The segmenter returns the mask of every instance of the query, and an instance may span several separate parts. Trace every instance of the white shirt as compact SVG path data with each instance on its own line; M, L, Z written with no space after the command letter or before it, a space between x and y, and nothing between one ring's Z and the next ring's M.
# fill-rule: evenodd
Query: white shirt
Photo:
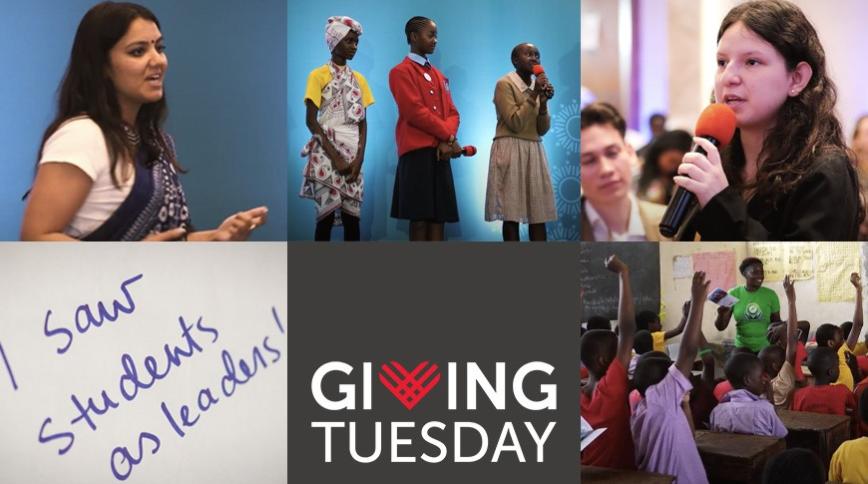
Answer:
M413 61L422 66L430 65L430 63L426 56L423 56L412 52L408 54L408 58Z
M536 79L532 79L530 85L527 85L521 77L514 71L508 74L507 76L514 85L523 93L527 91L532 91L534 88Z
M44 146L39 164L55 162L72 164L82 170L93 182L91 189L82 205L64 230L65 234L75 238L81 238L90 234L105 222L129 195L134 181L134 170L128 169L125 180L123 163L118 162L115 170L120 186L120 190L114 185L110 172L110 162L108 150L104 136L98 125L88 117L80 116L66 121L49 137Z
M599 213L593 206L590 200L585 199L585 212L592 229L593 237L595 241L646 241L647 239L640 215L638 201L631 192L628 196L630 206L630 210L627 231L622 233L615 232L611 231Z

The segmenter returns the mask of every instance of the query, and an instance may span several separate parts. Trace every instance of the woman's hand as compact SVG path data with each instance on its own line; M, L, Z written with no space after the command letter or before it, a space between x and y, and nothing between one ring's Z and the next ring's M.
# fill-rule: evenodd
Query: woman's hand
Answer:
M450 159L452 150L451 145L447 142L440 142L437 147L438 155L438 161L447 161Z
M860 291L862 290L861 277L859 273L853 272L855 273L851 273L850 280L854 287Z
M173 229L167 231L154 233L150 234L142 240L148 242L167 241L177 241L183 239L187 235L187 231L185 227L181 227Z
M335 151L331 153L328 152L332 150L325 150L328 157L331 163L332 169L339 174L346 175L350 174L352 169L351 164L347 163L339 153Z
M729 186L721 161L719 152L713 144L704 138L695 137L694 142L706 151L707 156L694 152L685 154L681 164L678 169L678 175L674 177L674 182L678 185L693 193L697 198L703 209L712 198Z
M541 102L546 103L550 98L554 96L554 88L547 77L546 73L543 73L536 77L536 84L534 90L539 97Z
M268 210L267 207L262 206L256 208L234 214L224 220L218 228L214 230L194 233L189 236L188 240L201 241L243 241L247 240L254 229L266 223Z
M545 74L543 73L536 77L536 81L534 85L534 89L531 91L532 97L537 98L544 98L547 85L548 85L548 80Z
M452 159L460 157L463 153L463 149L459 143L456 138L450 146L451 151L450 155Z
M365 156L361 153L359 153L350 165L350 171L347 177L347 182L352 183L356 181L360 176L362 164Z

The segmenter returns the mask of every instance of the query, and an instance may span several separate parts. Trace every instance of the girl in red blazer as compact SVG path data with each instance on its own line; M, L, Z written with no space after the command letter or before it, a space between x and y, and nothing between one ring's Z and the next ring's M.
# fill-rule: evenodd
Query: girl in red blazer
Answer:
M456 138L459 122L459 115L452 101L447 78L429 62L427 56L434 52L437 41L437 27L433 21L424 17L413 17L406 23L405 32L412 52L389 72L390 89L398 107L399 116L396 128L396 136L399 160L394 187L391 213L392 217L410 220L410 240L444 241L444 223L458 221L458 211L450 160L462 154Z

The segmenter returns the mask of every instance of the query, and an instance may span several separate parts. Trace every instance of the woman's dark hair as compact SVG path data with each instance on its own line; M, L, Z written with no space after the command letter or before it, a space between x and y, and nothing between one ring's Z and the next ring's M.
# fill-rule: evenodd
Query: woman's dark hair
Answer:
M406 23L405 28L405 32L407 39L407 43L411 45L411 33L418 32L429 23L433 21L427 17L419 16L414 16Z
M160 24L155 15L145 7L130 3L117 3L106 1L93 6L81 20L75 36L68 65L59 89L58 109L56 116L44 133L39 155L40 159L46 141L63 123L71 118L85 114L99 126L105 138L110 160L110 171L114 185L119 186L115 171L118 161L123 155L134 156L134 148L125 134L116 90L107 72L110 63L109 52L126 33L133 21L139 18L154 22L159 28ZM142 105L137 115L136 126L148 161L158 159L162 152L179 171L184 171L174 158L161 133L161 127L167 115L165 94L159 101Z
M739 268L739 272L744 276L747 269L752 266L755 265L763 266L763 263L761 259L754 257L747 257L740 263Z
M814 27L797 6L785 0L760 0L743 3L730 10L720 25L717 40L735 23L742 22L746 27L772 45L784 57L788 71L793 71L800 62L806 62L812 68L812 76L805 88L798 96L787 98L777 116L778 121L765 139L759 158L760 162L754 183L746 183L742 178L742 170L746 162L738 129L729 147L721 152L726 174L730 184L739 189L756 189L756 196L777 196L789 193L812 168L812 161L819 155L846 157L853 167L855 157L846 145L841 125L834 111L837 98L837 88L827 73L825 53ZM865 209L860 197L858 220L864 219Z
M690 151L692 143L692 136L687 131L681 130L674 130L665 132L652 141L644 160L642 171L639 181L639 193L646 192L652 182L656 179L662 176L659 168L658 161L661 155L670 150L678 150L686 153Z

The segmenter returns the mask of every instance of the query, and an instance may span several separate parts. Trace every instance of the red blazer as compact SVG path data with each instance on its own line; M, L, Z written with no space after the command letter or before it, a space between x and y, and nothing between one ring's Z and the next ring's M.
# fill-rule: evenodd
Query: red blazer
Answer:
M425 68L407 57L390 71L389 76L390 89L398 107L399 115L396 128L396 138L399 156L416 149L431 147L436 147L440 141L447 141L449 137L457 134L459 123L459 114L453 103L448 86L448 79L438 70L432 66ZM427 73L431 82L423 76Z

